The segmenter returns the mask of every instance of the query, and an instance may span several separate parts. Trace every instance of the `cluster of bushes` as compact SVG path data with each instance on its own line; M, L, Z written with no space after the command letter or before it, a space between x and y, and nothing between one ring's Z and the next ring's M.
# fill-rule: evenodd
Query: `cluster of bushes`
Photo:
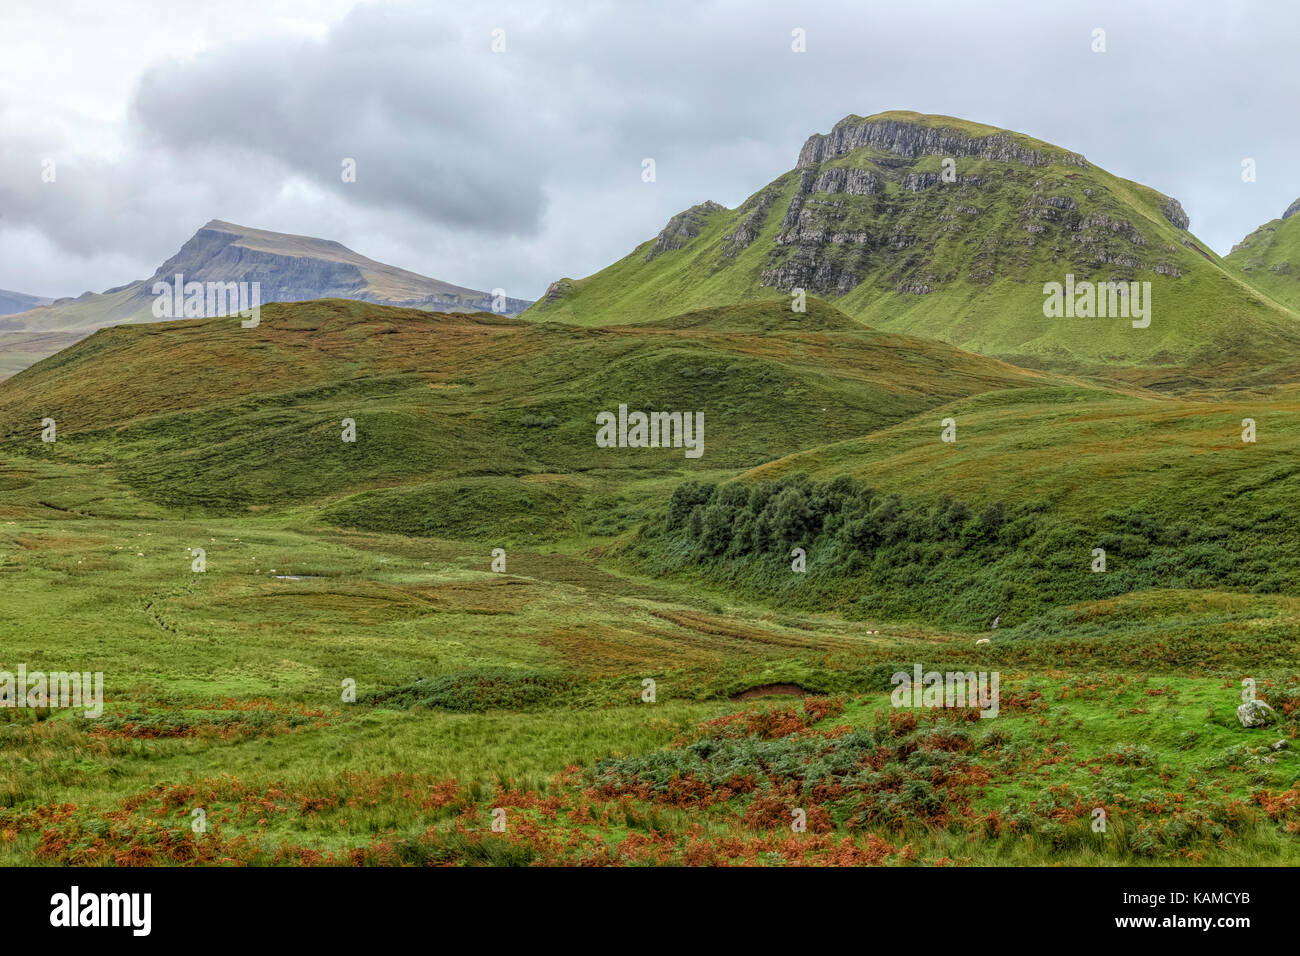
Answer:
M968 544L1025 537L1033 530L1026 516L1010 529L1007 508L1001 501L989 505L976 514L965 503L946 498L929 508L906 502L897 495L883 495L848 476L815 485L807 476L797 475L790 478L751 485L689 482L676 489L669 503L666 524L668 533L686 530L701 556L744 556L776 549L785 552L827 539L856 552L870 552L904 543L960 542Z
M520 425L526 428L542 428L544 429L557 427L559 423L557 418L552 415L544 416L540 416L532 414L526 414L520 418Z
M716 584L779 599L802 607L833 608L851 616L919 620L984 630L999 616L1003 627L1012 627L1064 606L1150 588L1215 588L1276 592L1292 592L1299 550L1276 540L1277 522L1264 529L1233 527L1216 515L1165 517L1139 502L1100 516L1087 526L1054 516L1045 503L993 501L976 506L951 498L916 500L881 492L847 476L820 483L803 474L751 484L689 481L674 490L662 520L648 524L631 553L656 573L690 574ZM1093 573L1094 548L1106 549L1106 573ZM806 552L806 573L794 573L792 550Z
M374 693L363 698L363 703L386 708L406 709L416 706L468 713L480 713L490 710L523 710L554 704L572 688L573 679L556 674L506 668L485 668L477 670L420 679L407 685Z
M976 509L949 497L928 505L881 493L848 476L819 484L798 475L757 484L688 482L674 490L663 524L645 529L640 552L658 571L695 572L721 583L782 598L806 606L833 606L848 613L885 613L904 617L927 616L954 597L925 587L927 577L950 570L952 560L975 565L993 563L1036 531L1034 512L1013 510L1001 501ZM962 623L986 623L999 613L992 599L987 609L971 610L960 616ZM799 547L806 553L806 574L792 573L792 551Z

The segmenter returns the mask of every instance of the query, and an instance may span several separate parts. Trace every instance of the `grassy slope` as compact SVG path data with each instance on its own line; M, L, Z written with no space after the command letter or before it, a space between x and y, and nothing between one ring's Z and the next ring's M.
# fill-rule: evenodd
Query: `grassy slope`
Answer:
M1268 700L1300 702L1287 668L1259 666L1261 643L1285 662L1296 660L1295 600L1201 595L1194 622L1166 618L1141 595L1111 603L1109 634L973 647L965 635L774 610L597 570L584 557L512 548L508 575L489 574L486 548L458 542L345 532L264 516L192 519L174 516L93 467L12 457L0 466L0 583L9 599L0 626L1 667L104 669L108 707L97 724L73 714L0 710L0 861L6 864L570 862L932 863L1295 864L1297 759L1289 750L1262 764L1267 744L1296 726L1246 732L1234 720L1238 675L1254 675ZM919 712L915 729L888 705L887 673L914 660L933 668L1001 670L1004 712L992 722ZM821 720L763 716L772 703L727 701L728 693L769 681L792 681L840 696L847 708ZM375 706L368 697L424 677L478 689L456 705ZM489 669L559 681L560 694L516 705L475 682ZM718 781L770 775L782 787L722 791ZM1253 623L1252 640L1223 640L1223 618ZM791 837L789 807L807 809L810 833ZM1103 837L1088 828L1091 807L1105 806L1110 826ZM187 547L207 547L208 571L192 574ZM208 812L209 833L198 837L189 830L192 808ZM658 679L657 703L637 703L643 677ZM491 809L507 807L508 833L490 833ZM692 787L659 785L676 768L694 775ZM341 702L342 680L356 680L360 702ZM739 712L740 723L701 726L701 721Z
M1240 272L1246 279L1281 303L1295 309L1300 309L1300 216L1294 215L1288 218L1272 220L1258 228L1233 249L1225 259L1228 264Z
M1053 164L1040 168L966 157L958 165L960 177L982 177L983 185L936 185L914 194L901 186L902 173L940 173L942 156L905 160L863 148L821 164L870 170L887 181L883 197L812 194L809 203L842 202L842 206L818 213L826 229L871 234L872 250L829 244L823 254L840 258L864 280L845 295L831 298L838 307L876 327L950 341L965 349L1036 364L1102 371L1155 366L1157 371L1128 374L1145 383L1190 387L1200 378L1222 381L1285 381L1300 376L1294 346L1300 339L1300 320L1290 309L1259 294L1193 237L1170 224L1161 211L1167 196L1094 167ZM597 325L676 313L691 307L788 296L763 283L761 271L790 257L790 247L776 245L782 218L799 188L798 171L785 174L736 209L707 215L700 233L683 247L645 260L653 239L595 275L568 283L563 295L536 303L524 316ZM1042 313L1044 282L1063 282L1067 270L1080 279L1150 281L1154 316L1150 328L1134 329L1123 319L1046 319ZM1117 238L1104 225L1084 234L1064 230L1056 213L1030 204L1046 198L1075 201L1080 213L1129 224L1140 242ZM769 195L773 200L757 239L737 254L726 238ZM973 136L996 131L942 117L886 114L870 119L906 118L925 126L960 129ZM1094 248L1114 257L1136 256L1142 267L1093 264ZM892 235L918 236L922 242L899 252L884 241ZM1060 150L1018 135L1018 144L1059 155ZM934 290L922 295L900 290L922 285ZM1026 225L1045 228L1041 234L1028 234ZM1157 264L1180 275L1156 273Z
M1300 569L1300 525L1291 506L1300 490L1300 419L1295 388L1249 402L1189 402L1059 388L985 394L947 405L873 434L789 456L747 472L740 480L747 483L804 475L823 482L845 474L923 510L948 497L971 508L971 528L963 535L851 556L829 537L808 537L808 575L790 575L785 552L703 560L683 536L650 533L628 549L635 566L679 573L709 586L729 585L801 606L834 607L858 616L886 614L978 628L1000 614L1004 625L1037 636L1087 624L1094 611L1072 612L1070 606L1152 588L1198 588L1294 594ZM996 503L1005 508L1011 524L989 537L978 531L980 510ZM1091 573L1092 548L1107 550L1107 573ZM941 442L941 418L957 421L958 441ZM1257 442L1242 442L1242 421L1256 420Z
M582 531L598 520L607 533L627 527L629 504L684 476L748 468L792 451L869 432L960 396L1057 381L935 343L867 330L814 299L807 314L752 305L636 327L592 330L484 316L451 316L329 300L308 304L267 306L258 329L242 329L230 319L109 328L6 382L0 390L0 440L46 458L109 463L130 483L164 505L227 512L324 506L342 523L397 532L522 537ZM595 414L623 403L632 408L705 411L705 455L692 461L679 449L600 449L595 446ZM47 416L59 422L59 442L40 444L37 424ZM357 443L340 441L343 418L357 421Z
M267 309L257 331L215 321L108 330L0 385L0 649L0 668L103 669L109 705L97 725L72 714L0 710L0 863L38 863L840 863L1295 864L1300 811L1296 755L1266 746L1297 733L1297 597L1156 589L1081 603L1032 640L1004 639L976 648L969 633L772 606L707 581L649 578L593 562L612 534L638 523L679 481L788 473L859 474L915 497L940 494L947 480L973 500L1024 493L1075 519L1129 499L1158 513L1214 509L1263 520L1290 495L1290 392L1238 406L1163 401L1022 371L942 346L857 327L815 300L805 316L751 304L630 327L588 330L480 316L439 316L336 301ZM597 456L590 412L626 400L708 410L707 458ZM914 662L941 669L1000 670L1005 710L991 722L945 712L900 713L888 706L887 675ZM793 682L843 700L783 709L727 696L769 682ZM1232 714L1245 675L1284 713L1282 727L1245 731ZM1250 413L1261 422L1260 445L1235 449L1233 417ZM508 574L487 570L498 534L510 538ZM46 413L61 421L55 446L33 440ZM958 446L938 443L938 418L958 419ZM357 418L358 445L338 443L338 419ZM572 494L549 512L529 488ZM808 811L809 834L788 832L793 806ZM524 414L559 418L555 429L524 428ZM192 808L208 812L208 834L190 832ZM493 808L507 808L508 832L490 833ZM658 683L656 704L638 703L644 677ZM191 572L191 547L207 549L208 571ZM1088 827L1094 806L1108 811L1106 835ZM421 537L336 527L415 528ZM343 680L356 680L359 703L341 702ZM593 520L570 520L579 500Z

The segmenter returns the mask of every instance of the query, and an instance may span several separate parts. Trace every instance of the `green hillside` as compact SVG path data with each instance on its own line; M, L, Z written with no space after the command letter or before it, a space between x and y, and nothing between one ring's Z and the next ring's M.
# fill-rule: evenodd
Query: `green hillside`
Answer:
M1295 218L1300 209L1300 200L1296 200L1281 217L1262 225L1234 247L1224 261L1236 269L1252 283L1281 303L1293 309L1300 309L1300 218Z
M1267 399L1229 403L1187 402L1060 388L987 393L950 404L869 435L788 456L714 487L698 483L679 486L665 511L626 552L640 565L799 604L859 615L911 618L977 629L999 615L1011 633L1061 633L1096 612L1073 618L1068 607L1159 587L1300 595L1300 520L1293 506L1300 492L1300 392L1292 386ZM807 574L791 574L789 553L794 546L807 550ZM943 418L956 421L956 442L941 441ZM1104 573L1092 570L1095 547L1107 552ZM1242 441L1245 419L1255 422L1255 442Z
M828 299L845 312L877 328L948 341L965 349L1037 367L1108 373L1164 388L1300 379L1300 317L1257 292L1190 233L1179 203L1147 187L1113 176L1080 156L1022 135L942 116L887 112L872 117L846 117L828 135L812 137L802 149L797 166L732 210L707 202L675 216L660 234L603 270L584 279L560 279L523 317L603 326L663 317L695 307L758 299L786 301L797 287ZM1151 325L1136 329L1129 318L1045 317L1045 283L1065 283L1067 273L1079 281L1151 283Z
M218 513L319 508L336 523L410 534L542 536L627 527L628 499L660 494L657 481L750 468L794 451L867 433L961 396L1061 381L935 343L867 329L816 299L805 314L763 303L709 310L641 326L595 330L495 316L435 314L339 300L265 306L260 327L244 330L234 318L106 328L0 386L0 444L49 459L103 464L150 499L170 507ZM595 416L622 404L632 410L703 411L705 419L704 454L687 459L682 448L597 448ZM49 417L57 422L58 442L42 444L39 423ZM342 441L344 418L356 421L357 442Z
M591 328L486 315L444 315L337 300L265 307L258 329L211 319L106 329L0 384L0 667L102 672L104 713L92 720L73 709L0 708L0 865L968 865L1295 864L1300 697L1295 478L1300 439L1294 387L1200 404L1013 367L939 343L869 328L815 297L797 314L782 300L722 306L626 325ZM705 452L596 447L593 416L617 406L705 411ZM997 720L965 707L895 707L890 675L917 667L1000 673ZM1244 676L1278 712L1273 726L1245 729L1235 716ZM1242 447L1239 418L1256 418L1259 442ZM1109 551L1105 574L1088 571L1095 546ZM807 833L791 833L791 807L807 811ZM44 417L57 420L57 442L37 439ZM807 548L805 573L790 569L792 546ZM956 419L956 444L940 441L942 419ZM356 420L356 443L341 441L342 419ZM1089 825L1097 806L1111 823L1103 835Z

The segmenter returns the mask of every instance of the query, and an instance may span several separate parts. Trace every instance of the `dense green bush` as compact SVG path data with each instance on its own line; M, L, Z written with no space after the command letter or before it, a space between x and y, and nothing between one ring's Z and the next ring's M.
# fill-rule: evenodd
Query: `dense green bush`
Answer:
M1291 530L1274 521L1234 528L1215 515L1163 517L1135 504L1100 515L1088 526L1054 516L1047 503L991 501L977 507L949 497L925 501L880 492L846 475L818 484L803 474L749 484L688 481L674 490L662 519L646 526L631 553L653 571L692 575L709 582L805 607L838 610L851 616L920 620L983 630L1000 616L1003 628L1012 628L1069 605L1151 588L1213 588L1293 592L1296 548L1286 548ZM1092 572L1093 548L1106 549L1106 572ZM794 573L792 549L806 551L806 573Z
M480 670L437 676L363 697L363 702L376 706L405 709L412 706L433 707L460 712L483 712L491 709L520 710L543 705L552 705L572 687L573 679L560 675L503 668L486 668Z

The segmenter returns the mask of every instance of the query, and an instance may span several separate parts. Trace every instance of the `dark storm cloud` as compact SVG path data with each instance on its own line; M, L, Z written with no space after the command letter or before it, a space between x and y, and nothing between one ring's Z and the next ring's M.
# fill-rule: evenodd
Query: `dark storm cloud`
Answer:
M389 11L364 7L323 43L267 41L215 52L192 61L161 64L143 76L134 111L150 142L181 156L227 149L258 154L356 204L378 206L451 227L469 227L489 233L536 233L542 206L541 169L520 162L545 131L527 97L527 85L511 76L518 64L507 57L494 64L482 33L473 47L457 20L431 11ZM356 161L356 182L344 183L340 174L345 159ZM512 87L525 93L512 104Z

